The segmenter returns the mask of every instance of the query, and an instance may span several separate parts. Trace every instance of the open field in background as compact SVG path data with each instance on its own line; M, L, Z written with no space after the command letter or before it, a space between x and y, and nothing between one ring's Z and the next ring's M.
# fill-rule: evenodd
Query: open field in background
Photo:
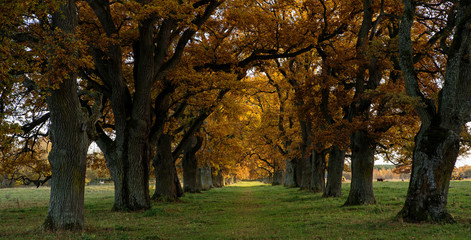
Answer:
M396 221L394 217L401 208L407 192L408 182L374 182L377 204L370 206L342 207L348 194L349 183L343 183L343 197L339 199L323 199L320 194L313 194L283 187L266 185L258 182L243 182L199 194L187 194L177 203L153 203L153 208L145 212L129 213L118 213L110 211L113 201L113 185L87 186L85 200L86 232L73 234L68 232L51 233L43 232L40 227L46 215L49 195L49 188L29 188L0 189L0 239L222 239L471 239L471 181L452 181L450 190L448 206L450 211L459 223L453 225L409 224Z

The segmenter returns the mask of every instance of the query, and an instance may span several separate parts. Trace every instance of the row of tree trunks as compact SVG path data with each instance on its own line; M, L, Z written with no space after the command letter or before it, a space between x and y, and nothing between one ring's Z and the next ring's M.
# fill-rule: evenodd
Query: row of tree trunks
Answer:
M337 147L332 147L329 153L329 162L327 174L327 186L325 186L325 154L313 152L313 160L311 164L311 171L304 171L304 169L297 164L302 161L302 159L286 160L286 167L284 177L284 187L298 187L302 185L303 172L309 180L310 178L312 191L324 193L324 197L341 197L342 177L346 152ZM312 174L309 176L309 172Z

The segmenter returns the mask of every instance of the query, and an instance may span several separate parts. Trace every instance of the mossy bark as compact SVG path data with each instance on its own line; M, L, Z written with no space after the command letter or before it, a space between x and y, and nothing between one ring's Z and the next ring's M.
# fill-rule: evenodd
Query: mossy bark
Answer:
M442 128L438 126L431 126L429 127L422 127L416 138L416 146L414 150L414 160L412 168L411 177L406 201L398 216L408 222L418 222L429 221L443 223L451 223L456 222L446 209L447 203L448 188L451 176L459 151L460 137L453 131Z
M453 29L453 35L445 52L447 60L445 74L442 87L438 95L438 99L431 99L421 92L413 55L412 34L411 28L414 24L416 5L415 1L409 0L404 0L404 9L399 30L399 56L402 73L404 77L406 91L409 96L419 99L419 103L414 106L421 120L422 124L420 130L416 136L413 157L411 178L405 204L398 217L408 222L415 222L430 221L440 223L451 223L456 222L446 209L449 181L459 152L460 142L460 135L469 119L471 112L471 20L469 16L471 1L464 1L454 2L449 15L447 24Z

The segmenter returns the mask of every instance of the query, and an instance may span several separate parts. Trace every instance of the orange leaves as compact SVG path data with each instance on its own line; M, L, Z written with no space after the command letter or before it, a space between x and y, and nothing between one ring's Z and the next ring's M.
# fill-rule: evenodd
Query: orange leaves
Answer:
M25 176L31 178L38 178L38 177L50 175L50 166L47 157L51 147L49 140L46 138L40 138L38 142L33 145L28 145L25 147L31 148L30 151L22 152L19 151L18 146L9 146L13 149L8 149L8 152L2 151L0 154L0 174L7 174L11 176L16 175L16 177L21 176Z
M43 46L47 46L47 48L41 50L41 54L44 59L43 59L47 64L47 71L38 76L39 80L48 84L48 86L44 85L42 87L55 89L62 80L69 79L71 73L78 72L78 69L91 67L92 59L87 55L86 50L87 46L73 35L66 34L57 29L50 35L44 38Z

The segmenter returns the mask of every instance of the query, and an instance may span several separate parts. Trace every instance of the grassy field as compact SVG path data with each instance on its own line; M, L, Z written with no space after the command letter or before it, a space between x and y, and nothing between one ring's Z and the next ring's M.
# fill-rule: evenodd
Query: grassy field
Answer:
M49 188L26 188L0 189L0 239L222 239L471 239L471 181L451 182L448 208L459 223L451 225L419 224L410 224L398 222L394 218L404 202L407 189L407 182L375 182L374 188L377 204L370 206L342 207L348 193L349 183L343 185L344 197L337 199L323 199L320 194L314 194L277 186L272 186L254 182L243 182L198 194L187 194L179 203L153 203L153 208L145 212L129 213L118 213L110 211L113 201L113 189L112 185L86 186L85 206L86 230L82 233L72 233L66 232L50 233L42 231L40 227L47 211Z

